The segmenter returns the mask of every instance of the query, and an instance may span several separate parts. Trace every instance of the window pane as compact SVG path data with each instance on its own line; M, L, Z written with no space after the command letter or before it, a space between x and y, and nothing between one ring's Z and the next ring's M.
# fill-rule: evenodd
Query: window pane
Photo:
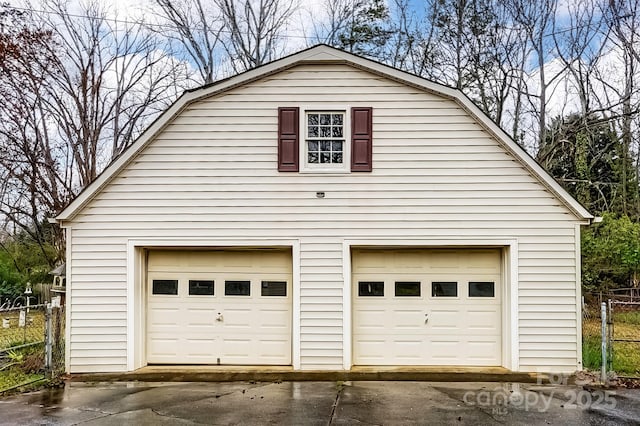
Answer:
M419 282L395 282L395 296L414 296L419 297L421 294L421 289L420 291L421 283Z
M261 296L286 296L286 291L287 285L286 281L262 281L261 286Z
M309 127L308 130L308 136L311 137L318 137L319 135L318 127Z
M331 154L328 152L321 152L320 163L331 163Z
M495 282L469 282L469 297L495 297Z
M225 281L225 295L238 296L250 296L250 281Z
M333 127L332 130L332 137L342 137L343 135L343 131L342 127Z
M361 296L384 296L384 282L359 282L358 295Z
M318 125L319 123L319 115L317 114L309 114L308 117L308 125Z
M331 137L331 127L324 126L320 128L320 137L327 138Z
M323 125L327 125L331 124L331 114L320 114L320 124Z
M178 295L178 280L153 280L152 285L152 293L155 295Z
M308 152L308 162L313 164L317 164L319 161L319 157L317 152L313 153L314 152L310 152L309 154Z
M325 141L321 142L320 143L320 150L323 151L327 151L327 152L331 150L331 142Z
M343 157L342 153L338 152L338 153L333 152L335 153L332 153L332 163L339 164L341 164L343 161Z
M341 141L333 141L332 144L332 149L334 152L337 151L342 151L343 149L343 142Z
M316 141L309 141L308 144L308 150L311 151L318 151L319 145L320 144Z
M332 124L335 125L342 125L343 123L343 115L341 114L333 114L332 117Z
M214 281L210 280L189 280L189 295L214 295Z
M432 297L457 297L457 282L432 282Z

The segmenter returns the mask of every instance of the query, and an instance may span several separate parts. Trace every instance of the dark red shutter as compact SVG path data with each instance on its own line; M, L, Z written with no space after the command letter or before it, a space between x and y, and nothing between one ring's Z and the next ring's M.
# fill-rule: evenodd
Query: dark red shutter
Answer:
M299 108L295 107L282 107L278 109L278 170L284 172L296 172L300 169L298 165L299 159Z
M352 117L351 124L352 131L351 170L355 172L360 171L367 172L372 171L372 107L358 107L352 109L351 113Z

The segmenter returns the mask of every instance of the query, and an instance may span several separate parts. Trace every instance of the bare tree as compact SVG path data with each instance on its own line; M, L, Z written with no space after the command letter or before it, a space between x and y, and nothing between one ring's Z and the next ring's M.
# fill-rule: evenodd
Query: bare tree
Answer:
M634 151L636 152L635 165L635 184L633 188L627 186L633 171L626 168L627 161L623 161L622 175L624 204L621 209L626 215L631 207L625 201L629 199L627 192L632 190L635 195L635 211L640 213L640 196L638 189L640 162L640 148L637 143L640 114L640 100L637 96L640 61L640 1L636 0L624 1L609 0L602 9L610 30L609 41L620 54L623 71L622 85L606 83L607 77L601 79L614 94L617 99L610 103L609 110L615 111L617 105L621 106L617 120L621 137L623 160Z
M385 55L389 64L394 67L401 69L408 70L412 67L411 63L412 53L416 48L419 39L416 15L412 9L409 0L392 0L390 10L390 36L385 49L387 53Z
M526 35L530 45L532 57L536 65L533 77L537 80L536 93L527 93L527 99L536 117L535 124L537 128L537 137L534 143L534 150L544 140L547 129L548 105L551 87L555 81L563 76L566 69L566 65L557 70L550 70L549 63L554 57L553 41L550 36L554 29L558 0L542 0L535 2L528 0L509 0L507 4L514 24L520 26Z
M47 215L53 213L62 208L69 198L71 190L63 161L66 156L66 146L55 139L55 134L46 105L40 96L52 70L56 68L57 59L52 53L55 49L55 42L51 31L34 26L27 13L4 7L0 11L0 212L3 218L3 229L10 229L9 234L14 235L22 233L38 244L41 252L51 267L57 259L45 249L47 239L45 233ZM53 243L58 245L58 254L62 254L62 235L58 231Z
M42 17L42 25L50 29L61 47L54 52L59 56L55 68L48 77L50 84L44 86L46 92L41 98L49 113L56 118L59 133L69 145L73 163L72 169L77 170L78 187L84 187L96 177L100 170L127 147L155 114L159 113L176 95L175 91L172 66L158 48L155 38L138 25L122 24L107 19L107 10L102 7L97 0L87 4L81 19L69 13L67 0L45 0L43 4L48 13Z
M313 27L312 30L312 40L316 43L322 43L334 46L338 45L340 35L345 29L352 18L354 1L350 0L324 0L322 5L325 15L319 20L317 16L309 15L309 21Z
M239 72L259 66L275 59L282 53L284 32L293 14L297 9L297 5L294 0L213 0L220 9L224 24L224 37L222 41L234 71Z
M568 3L567 8L568 21L566 28L558 29L554 23L555 29L552 33L553 39L558 57L565 65L573 92L577 95L580 107L580 114L585 117L594 112L593 97L598 95L594 92L593 81L605 49L608 34L601 15L599 13L598 0L578 0L574 3Z
M151 120L175 98L175 73L180 64L167 59L158 47L153 37L139 28L110 21L97 2L88 4L80 14L69 14L66 1L46 0L39 7L47 9L45 14L20 12L7 8L12 24L0 27L0 175L4 178L0 196L0 211L9 222L26 232L43 247L49 227L46 218L59 212L78 191L92 181L107 164L124 150ZM58 235L58 249L62 248L62 236Z
M441 81L439 77L440 67L437 60L441 55L439 43L437 41L436 25L434 25L434 19L440 6L436 1L430 0L425 3L424 9L420 14L423 18L416 23L416 39L414 43L414 47L410 53L410 70L415 74L437 81Z
M178 57L184 57L193 63L200 77L200 84L209 84L216 80L221 74L219 68L221 63L225 61L226 55L221 43L221 35L224 26L222 17L219 9L215 4L205 3L201 0L156 0L155 2L160 8L160 12L154 14L159 20L159 25L149 22L147 27L165 37L173 44L178 45L171 49L172 54Z

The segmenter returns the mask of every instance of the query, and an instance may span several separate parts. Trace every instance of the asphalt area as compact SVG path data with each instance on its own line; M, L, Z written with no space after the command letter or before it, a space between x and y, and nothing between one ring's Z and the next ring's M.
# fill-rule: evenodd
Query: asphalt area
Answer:
M610 390L577 386L507 383L403 382L360 381L356 382L231 382L221 383L191 382L126 382L100 383L70 382L63 388L48 389L0 398L0 425L180 425L184 424L263 425L267 424L288 425L370 424L481 425L503 424L516 425L609 425L640 424L640 390Z

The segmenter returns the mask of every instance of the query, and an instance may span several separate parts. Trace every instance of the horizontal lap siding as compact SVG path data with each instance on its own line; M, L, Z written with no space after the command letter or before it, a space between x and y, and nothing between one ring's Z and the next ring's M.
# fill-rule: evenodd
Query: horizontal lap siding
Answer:
M519 334L521 338L521 369L547 368L576 368L576 336L574 217L454 102L342 65L305 65L286 71L230 92L189 106L72 221L71 371L117 371L126 369L126 245L128 239L169 237L222 239L229 238L284 238L300 240L301 363L303 368L342 369L343 304L342 240L352 238L519 238L520 256ZM277 107L298 105L343 108L354 106L373 106L373 172L336 175L277 173ZM326 192L323 199L315 198L318 191ZM96 340L87 338L93 331Z

